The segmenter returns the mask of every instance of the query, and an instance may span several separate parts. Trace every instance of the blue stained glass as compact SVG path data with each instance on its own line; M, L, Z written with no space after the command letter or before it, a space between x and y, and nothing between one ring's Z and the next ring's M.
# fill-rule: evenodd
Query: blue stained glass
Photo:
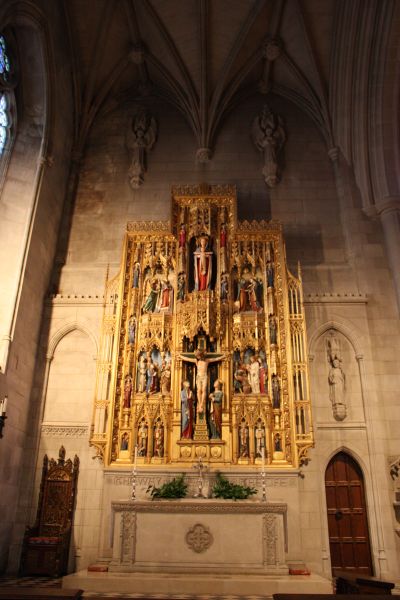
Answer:
M1 73L4 77L5 76L9 73L10 69L10 64L9 59L7 55L6 45L5 41L4 36L0 36L0 75Z
M6 144L9 121L7 111L8 108L6 96L3 93L0 97L0 155L2 154Z

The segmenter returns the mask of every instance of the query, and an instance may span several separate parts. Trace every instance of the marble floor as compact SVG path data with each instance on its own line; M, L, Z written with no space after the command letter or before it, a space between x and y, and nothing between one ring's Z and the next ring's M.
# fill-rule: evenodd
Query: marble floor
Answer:
M113 592L94 592L88 591L83 593L83 598L95 598L98 600L110 598L144 600L265 600L271 596L248 595L250 596L227 595L223 596L217 595L198 595L178 594L174 595L158 594L146 594L132 593L132 594ZM0 578L0 587L10 586L33 587L61 587L62 578L4 576Z

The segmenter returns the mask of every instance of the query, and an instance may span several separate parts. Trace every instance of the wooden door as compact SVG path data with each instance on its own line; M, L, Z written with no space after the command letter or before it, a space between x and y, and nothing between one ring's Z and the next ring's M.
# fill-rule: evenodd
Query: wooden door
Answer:
M332 458L326 470L325 480L330 548L332 570L333 576L337 570L372 575L372 566L364 488L363 476L360 468L356 461L344 452L340 452Z

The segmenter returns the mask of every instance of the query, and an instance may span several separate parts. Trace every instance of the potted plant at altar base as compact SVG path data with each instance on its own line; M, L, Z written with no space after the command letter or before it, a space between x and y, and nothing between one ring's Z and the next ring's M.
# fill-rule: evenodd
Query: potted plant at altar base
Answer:
M246 486L239 484L235 484L231 482L218 471L216 474L216 481L212 489L212 496L216 498L239 500L243 499L247 499L248 497L257 493L256 489L252 487Z
M185 476L186 475L182 474L178 477L174 478L170 481L165 483L160 487L157 487L150 485L146 491L146 493L150 493L152 500L157 499L177 499L186 497L188 485L185 481Z

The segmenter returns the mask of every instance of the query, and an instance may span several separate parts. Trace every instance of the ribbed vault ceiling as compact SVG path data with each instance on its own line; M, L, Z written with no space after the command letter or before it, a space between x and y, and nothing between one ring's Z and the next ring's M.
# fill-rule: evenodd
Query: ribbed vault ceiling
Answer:
M227 112L245 96L258 90L266 94L273 91L294 101L314 119L329 145L331 138L331 125L328 111L332 44L337 3L330 0L66 0L64 4L75 58L76 141L78 147L84 145L87 133L99 111L109 110L124 98L146 98L149 94L163 97L181 112L193 131L199 148L212 148L219 125Z

